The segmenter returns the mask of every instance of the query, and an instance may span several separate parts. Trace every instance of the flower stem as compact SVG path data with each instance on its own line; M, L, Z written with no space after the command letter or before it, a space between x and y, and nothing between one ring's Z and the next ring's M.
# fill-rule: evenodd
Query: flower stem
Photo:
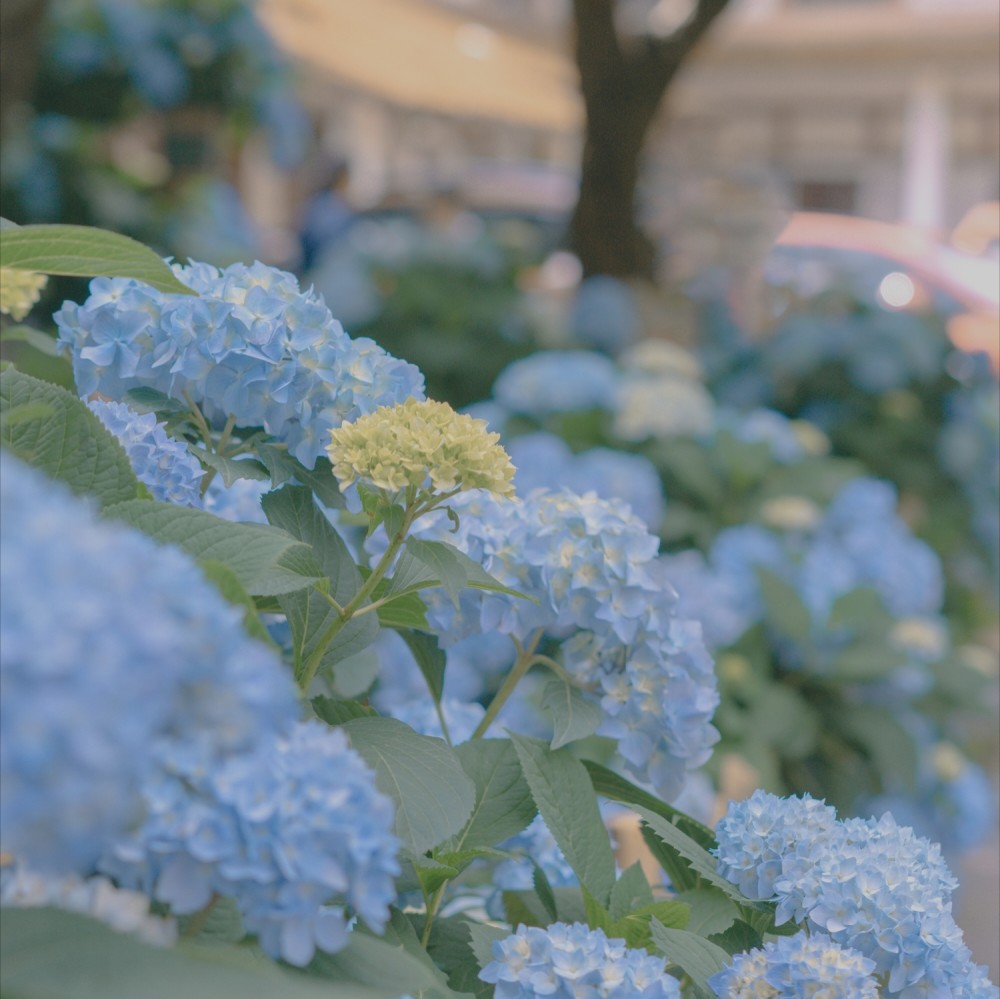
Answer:
M192 916L185 929L183 936L187 939L195 939L202 931L213 909L221 897L218 893L213 893L210 899L206 905Z
M497 716L513 692L517 685L536 660L534 652L542 636L543 630L538 628L525 648L518 645L518 656L510 672L492 700L483 718L473 733L471 739L478 739L483 736Z
M426 948L428 944L434 919L440 906L448 882L444 882L436 891L427 909L427 913L423 933L421 939L421 946Z

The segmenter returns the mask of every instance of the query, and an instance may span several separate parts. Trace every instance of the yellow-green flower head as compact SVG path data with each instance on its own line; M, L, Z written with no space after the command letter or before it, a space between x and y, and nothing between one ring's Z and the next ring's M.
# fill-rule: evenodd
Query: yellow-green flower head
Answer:
M39 299L41 291L47 282L46 275L16 268L1 267L0 272L0 313L9 314L15 320L19 321L24 318Z
M408 487L427 488L440 493L481 488L502 496L514 495L513 466L505 450L498 444L499 434L488 432L486 422L454 411L448 404L431 400L419 401L411 398L394 406L384 406L352 423L346 423L331 431L331 444L326 448L335 474L343 489L357 481L393 493Z

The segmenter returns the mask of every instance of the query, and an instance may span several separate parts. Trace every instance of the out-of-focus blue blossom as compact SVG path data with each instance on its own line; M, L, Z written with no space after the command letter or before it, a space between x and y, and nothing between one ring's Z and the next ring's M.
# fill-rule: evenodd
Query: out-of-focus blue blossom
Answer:
M605 275L597 275L586 279L580 284L573 302L569 317L569 331L573 339L584 346L601 350L613 355L633 343L641 334L641 320L633 292L626 284L616 278Z
M299 710L291 677L273 654L243 632L240 611L226 603L181 550L159 546L146 536L118 524L98 521L86 504L5 453L0 457L2 500L2 607L0 611L0 740L3 776L0 839L6 849L44 874L89 871L105 843L141 817L138 787L151 771L155 755L172 751L200 754L202 758L243 750L263 734L288 724Z
M596 409L613 410L618 377L614 362L601 355L585 351L569 351L550 350L536 352L528 357L512 362L497 378L493 390L496 401L510 412L539 417L551 414Z
M717 429L730 431L737 439L748 442L763 442L769 445L773 459L782 464L794 463L809 454L825 453L830 445L824 434L817 428L802 421L791 420L783 414L771 409L758 408L745 412L723 409L717 411Z
M484 420L487 424L488 429L492 432L502 433L510 415L504 407L491 400L484 400L462 408L461 412L471 416L476 419Z
M96 400L88 403L89 407L121 444L137 477L149 490L154 499L190 506L200 506L200 483L204 473L200 464L183 443L167 436L163 423L158 423L154 413L139 414L123 403Z
M736 955L731 966L711 977L708 982L718 999L745 999L752 996L761 999L800 999L804 996L821 996L825 999L879 999L878 984L871 974L875 966L874 962L851 949L842 947L823 934L808 935L801 932L789 937L782 937L764 944L763 948Z
M206 511L226 520L242 523L268 523L261 504L262 496L273 488L271 481L245 478L235 480L230 486L226 486L220 476L216 476L211 482L202 500L203 507Z
M216 893L236 899L248 931L256 933L265 952L295 965L307 965L317 948L332 953L347 945L347 906L377 932L385 925L394 889L399 843L392 831L394 809L391 800L376 790L373 772L349 746L343 733L317 722L297 723L288 734L263 738L247 753L235 754L210 767L197 753L176 753L166 760L160 774L144 786L147 816L139 832L113 845L101 866L121 884L138 888L180 914L199 911Z
M758 791L745 802L733 803L717 827L719 871L751 899L776 899L778 924L791 919L815 933L826 933L836 944L856 950L875 963L874 973L885 981L886 995L908 999L942 996L997 996L981 969L976 969L951 914L951 896L957 884L941 855L940 847L900 826L888 812L879 819L837 821L832 809L807 797L783 799Z
M946 401L947 417L938 440L938 455L947 472L960 483L971 507L973 531L987 550L994 588L1000 575L1000 518L996 515L1000 504L1000 384L990 377L972 386L960 388Z
M865 803L865 809L873 814L890 811L898 821L910 826L919 834L939 843L945 851L959 853L980 845L994 829L996 822L997 801L991 780L982 767L968 759L952 743L923 741L915 789L890 791Z
M207 419L220 427L231 415L243 428L260 426L282 441L298 459L311 468L328 442L330 429L384 406L423 396L423 380L416 368L389 355L369 339L350 339L317 295L300 291L295 276L260 263L232 265L221 271L206 264L174 265L175 274L199 295L165 294L135 280L98 278L91 282L91 295L82 306L67 301L55 316L62 346L71 353L77 389L85 397L95 391L116 399L133 387L148 386L180 399L188 396L201 407Z
M174 254L181 259L210 259L220 266L240 261L252 260L261 255L261 233L251 219L236 188L225 180L208 174L191 180L176 193L165 226L164 237Z
M618 740L618 748L631 770L670 799L680 792L685 772L704 763L717 736L710 722L718 700L713 668L697 622L676 616L674 594L657 559L658 541L625 506L590 495L537 491L523 500L501 500L480 492L464 494L452 501L461 521L455 534L443 513L430 514L415 526L416 536L454 544L506 585L534 597L535 602L482 591L464 591L458 609L435 590L427 591L428 619L446 647L472 634L502 633L525 643L539 630L561 641L562 664L578 682L599 698L605 715L600 732Z
M581 495L592 492L605 499L622 499L654 532L662 521L665 505L661 481L654 465L643 456L607 448L594 448L574 455L562 438L548 432L540 431L510 440L505 446L516 468L515 483L520 494L524 495L537 488L551 489L566 488Z
M75 874L55 878L38 875L22 864L15 862L0 867L0 906L17 908L54 907L87 915L104 922L120 932L132 933L147 943L157 946L172 946L177 940L176 920L150 914L150 899L142 893L116 887L103 875L83 878Z
M479 703L470 703L444 697L439 705L447 726L451 744L456 745L468 741L485 715L485 709ZM430 698L426 694L422 699L412 700L405 704L400 703L387 711L391 716L408 725L420 734L444 739L444 731L441 724L441 720Z
M535 863L542 869L552 887L574 886L578 884L578 880L569 863L542 817L538 815L523 831L502 844L501 849L524 854L520 857L501 861L494 870L492 884L501 891L530 889L533 885Z
M623 940L609 939L601 929L591 930L584 924L555 923L547 928L519 926L514 934L493 944L493 959L480 973L481 980L496 985L495 999L568 999L585 994L607 999L681 999L679 982L666 973L664 959L651 956L643 949L628 949Z

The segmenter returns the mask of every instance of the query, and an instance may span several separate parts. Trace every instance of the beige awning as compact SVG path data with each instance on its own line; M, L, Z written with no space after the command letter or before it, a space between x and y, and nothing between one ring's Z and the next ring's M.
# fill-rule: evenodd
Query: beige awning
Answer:
M318 73L397 105L467 117L495 120L560 131L577 127L583 117L575 68L567 57L527 40L514 37L418 0L261 0L256 10L262 22L285 52Z

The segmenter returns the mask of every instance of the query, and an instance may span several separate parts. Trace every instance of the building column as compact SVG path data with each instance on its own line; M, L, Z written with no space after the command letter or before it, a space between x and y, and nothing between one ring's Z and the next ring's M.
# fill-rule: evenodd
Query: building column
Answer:
M946 99L940 82L929 76L917 78L907 98L904 121L901 172L902 200L900 210L902 221L932 231L943 230L946 224L947 175L950 155L950 123Z

